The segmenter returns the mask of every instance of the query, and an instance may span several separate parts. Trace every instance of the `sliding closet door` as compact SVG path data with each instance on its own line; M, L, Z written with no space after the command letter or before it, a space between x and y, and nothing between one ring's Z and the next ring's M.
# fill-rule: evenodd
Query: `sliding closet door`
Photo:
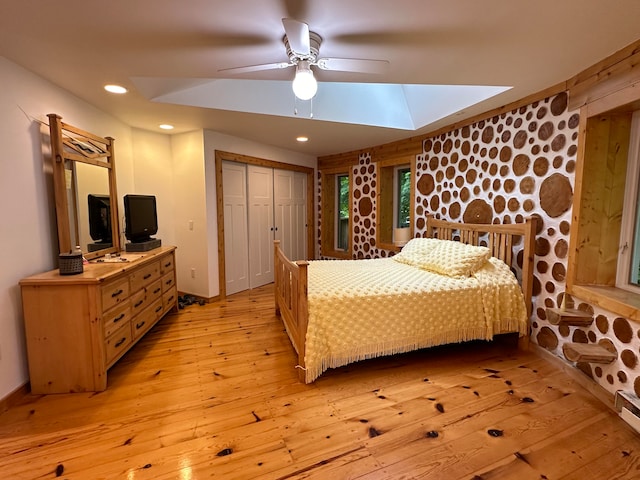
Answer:
M248 165L247 170L248 179L249 221L249 266L250 288L255 288L270 283L274 281L273 262L273 246L274 232L273 211L274 205L273 188L273 168Z
M231 162L222 162L223 178L224 229L225 254L224 252L225 264L226 292L228 295L249 289L248 246L247 217L246 166Z
M281 241L281 247L290 260L306 260L307 235L306 212L306 175L298 172L274 169L274 196L275 218L275 238Z

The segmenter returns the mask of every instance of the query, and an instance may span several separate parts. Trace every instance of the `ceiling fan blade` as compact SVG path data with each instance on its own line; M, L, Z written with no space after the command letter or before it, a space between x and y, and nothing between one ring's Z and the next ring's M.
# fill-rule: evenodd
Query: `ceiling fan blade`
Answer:
M289 46L292 52L301 56L306 56L310 55L310 43L309 28L307 24L290 18L283 18L282 21L289 44Z
M292 18L306 18L308 14L308 6L309 0L283 0L283 6L287 17Z
M318 67L323 70L328 70L365 73L378 74L385 73L389 67L389 62L385 60L355 59L336 58L321 58L316 61Z
M239 67L235 67L217 70L220 72L226 72L234 74L238 74L254 72L259 71L277 69L281 69L293 66L293 64L288 62L281 62L275 63L254 65Z

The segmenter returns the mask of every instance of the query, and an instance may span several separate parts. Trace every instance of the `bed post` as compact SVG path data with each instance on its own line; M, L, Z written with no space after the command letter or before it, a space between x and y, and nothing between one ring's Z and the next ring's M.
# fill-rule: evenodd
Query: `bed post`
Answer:
M299 381L306 384L306 367L305 363L306 341L306 335L308 323L308 274L307 270L308 266L308 261L298 261L297 263L299 276L298 280L297 301L297 329L298 337L297 341L298 347L297 351L298 355L298 364L300 368L298 374Z
M434 236L433 231L432 222L435 217L433 214L426 214L426 231L425 233L427 238L433 238Z
M527 312L527 331L526 335L520 338L518 342L519 349L528 350L531 331L530 324L533 311L533 305L532 301L533 291L534 265L536 224L538 220L534 217L528 217L525 222L525 233L523 243L522 278L522 290L524 295Z
M275 311L276 315L281 317L286 331L298 355L298 376L301 383L306 383L305 353L306 334L308 322L308 288L307 283L309 262L305 261L290 262L280 248L280 240L274 240L274 283Z
M278 291L281 286L281 278L280 280L281 272L281 268L279 268L278 250L279 248L280 240L274 240L274 288L275 310L276 317L281 315L279 302L278 299Z

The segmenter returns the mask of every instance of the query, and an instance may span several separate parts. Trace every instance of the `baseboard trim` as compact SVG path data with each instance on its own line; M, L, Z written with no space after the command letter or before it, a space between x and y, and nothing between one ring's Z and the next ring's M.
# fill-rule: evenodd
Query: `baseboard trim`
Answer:
M201 296L188 293L179 291L178 294L180 296L184 296L189 295L193 297L198 301L202 300L203 301L208 304L208 303L212 303L216 302L220 300L220 296L208 297L203 297Z
M0 413L7 411L11 407L16 405L21 402L24 397L30 393L30 383L28 382L20 386L3 398L0 399Z
M548 360L566 373L570 377L578 383L595 397L617 414L619 413L615 406L615 396L584 373L562 359L537 344L530 342L529 349Z

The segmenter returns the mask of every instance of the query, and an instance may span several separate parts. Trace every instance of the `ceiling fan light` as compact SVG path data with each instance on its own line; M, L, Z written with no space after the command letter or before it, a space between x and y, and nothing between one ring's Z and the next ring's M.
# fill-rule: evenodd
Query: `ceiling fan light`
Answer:
M308 100L314 97L317 91L317 83L307 61L302 61L298 63L296 70L296 74L292 84L293 91L296 97L301 100Z

